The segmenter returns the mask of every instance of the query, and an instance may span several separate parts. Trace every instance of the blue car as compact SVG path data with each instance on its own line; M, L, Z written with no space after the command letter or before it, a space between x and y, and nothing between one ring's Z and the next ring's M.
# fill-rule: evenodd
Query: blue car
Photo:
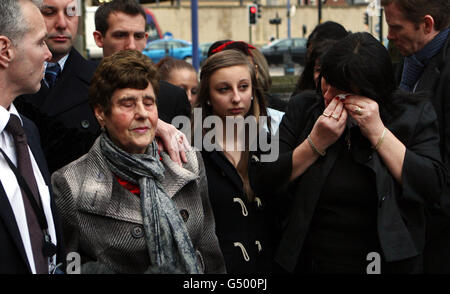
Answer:
M149 42L143 52L147 56L155 63L159 62L159 60L167 56L175 58L184 60L192 64L192 44L186 41L178 39L161 39ZM201 56L199 51L199 58Z

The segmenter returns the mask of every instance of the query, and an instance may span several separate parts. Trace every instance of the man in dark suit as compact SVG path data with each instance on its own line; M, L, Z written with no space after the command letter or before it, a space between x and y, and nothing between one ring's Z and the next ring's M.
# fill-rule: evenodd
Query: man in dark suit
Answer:
M68 0L44 0L41 10L47 27L48 35L46 42L53 56L49 63L47 63L45 77L42 81L42 86L38 93L20 97L16 100L15 105L19 111L35 122L39 129L45 156L49 165L50 172L54 171L87 153L100 131L100 128L91 109L88 104L88 88L96 65L84 59L73 47L73 43L76 36L79 18L76 14L76 1Z
M433 1L421 0L412 1L404 0L382 0L389 31L388 38L405 58L401 67L400 88L407 91L416 92L426 92L430 94L430 98L436 112L439 124L440 140L439 148L443 161L447 168L447 184L441 199L441 205L435 205L427 207L427 242L424 253L424 273L450 273L450 102L449 98L450 86L450 2L446 0L437 0Z
M107 57L120 50L137 50L142 52L147 45L148 34L145 30L146 24L146 15L144 10L140 4L135 0L113 0L113 1L105 3L98 8L95 15L95 22L96 30L93 34L97 46L103 48L103 56ZM160 80L159 87L160 87L157 102L159 118L168 123L171 123L173 118L179 115L191 116L191 106L184 90L166 82Z
M111 55L120 50L137 50L142 52L146 46L148 35L145 30L146 24L146 15L141 5L135 0L113 0L113 1L105 3L98 8L95 15L95 20L96 30L93 35L97 45L103 49L103 56L106 57ZM187 139L184 134L176 130L171 124L173 119L177 116L185 116L190 118L191 114L191 106L185 91L181 88L173 85L164 81L160 81L157 103L159 117L156 136L164 143L159 146L168 152L172 160L181 163L181 161L186 162L183 145L186 147ZM173 140L173 138L180 138L184 144L179 147L179 140Z
M40 146L39 134L34 124L19 114L12 103L17 95L38 92L44 72L44 62L50 60L52 56L45 43L47 33L44 21L33 0L1 0L0 5L0 145L2 153L0 157L0 273L31 273L48 274L63 258L58 220L54 212L54 203L49 190L50 177L44 156ZM57 244L56 250L50 243ZM32 207L33 198L36 206ZM43 242L49 237L49 242ZM51 247L43 246L44 243Z
M88 90L96 65L92 62L85 60L72 46L77 33L78 21L76 2L72 0L44 0L41 12L44 18L50 37L45 41L53 55L52 60L47 65L47 72L42 82L41 90L35 94L22 96L16 100L15 105L19 111L36 123L40 132L44 151L51 173L77 159L88 152L100 132L100 128L91 108L88 103ZM160 118L169 124L176 115L190 115L190 105L184 91L168 84L161 85L159 100L163 105L157 104L160 108ZM167 146L172 140L166 136L162 138L164 143L173 159L179 163L178 146ZM170 125L160 123L157 128L165 130L170 129L170 135L175 132ZM56 79L52 80L53 66L59 67ZM157 131L156 137L163 136L169 132ZM131 46L123 49L135 49Z

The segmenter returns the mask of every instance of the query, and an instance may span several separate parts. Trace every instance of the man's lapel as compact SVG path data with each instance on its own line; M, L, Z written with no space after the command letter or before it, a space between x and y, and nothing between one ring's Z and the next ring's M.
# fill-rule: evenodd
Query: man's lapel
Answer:
M18 226L14 216L13 211L7 196L2 184L0 181L0 218L9 232L12 238L14 243L20 254L30 273L31 273L31 269L27 258Z

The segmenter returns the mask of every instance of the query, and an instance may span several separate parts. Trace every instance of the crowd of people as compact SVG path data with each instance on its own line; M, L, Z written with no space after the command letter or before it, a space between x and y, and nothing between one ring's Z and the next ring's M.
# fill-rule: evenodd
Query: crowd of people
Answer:
M96 10L94 40L103 51L103 59L97 64L86 59L73 47L79 22L74 0L1 0L0 5L0 230L0 273L65 274L68 253L80 255L80 273L237 274L279 274L368 273L369 256L379 256L377 271L383 274L401 273L418 274L450 273L450 4L448 0L381 0L389 30L388 39L402 57L394 63L389 51L368 32L349 33L341 24L329 21L318 25L308 37L306 64L285 109L273 109L269 67L262 53L252 44L235 40L220 40L212 44L199 73L187 62L168 57L155 64L142 53L147 43L145 12L137 0L114 0L103 4ZM177 116L189 118L193 133L185 134L171 124ZM202 149L193 148L196 133L200 134ZM265 155L276 152L277 157L269 161Z

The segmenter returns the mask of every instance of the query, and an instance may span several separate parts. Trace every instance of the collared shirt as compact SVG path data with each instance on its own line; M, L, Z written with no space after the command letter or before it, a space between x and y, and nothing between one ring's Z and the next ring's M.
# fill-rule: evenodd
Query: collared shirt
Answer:
M61 73L63 71L65 64L68 58L69 54L67 54L58 61L59 64L61 69ZM49 62L45 62L45 68L47 67L48 63Z
M60 66L61 72L61 74L63 70L66 62L68 58L69 54L67 54L58 61L59 66ZM49 63L50 62L45 62L45 70L46 70ZM47 86L48 86L47 81L46 82L44 77L44 80Z
M0 154L0 181L5 191L13 211L28 261L33 274L36 273L33 255L28 228L22 194L19 185L13 172L10 168L4 157ZM49 226L48 231L54 244L56 244L56 236L52 213L50 205L50 196L49 189L44 180L33 154L29 148L30 157L32 166L38 187L45 215ZM9 111L0 105L0 146L14 164L17 166L17 160L14 142L12 135L5 130L11 114L15 114L21 119L15 107L11 104ZM56 260L54 255L49 263L54 263Z

